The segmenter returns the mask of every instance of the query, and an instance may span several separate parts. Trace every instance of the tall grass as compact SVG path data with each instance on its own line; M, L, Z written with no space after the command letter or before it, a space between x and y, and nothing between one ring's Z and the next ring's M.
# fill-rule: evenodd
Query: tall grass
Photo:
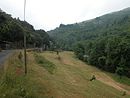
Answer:
M19 59L18 58L18 53L15 53L13 57L9 58L8 62L6 62L5 66L6 68L4 72L0 78L1 78L0 81L0 98L45 98L44 96L40 96L38 92L39 86L35 83L36 82L32 80L32 73L27 73L29 74L25 76L24 73L24 67L23 62Z
M35 59L37 64L38 64L46 69L50 74L54 74L56 69L56 65L49 61L39 54L38 53L34 53Z

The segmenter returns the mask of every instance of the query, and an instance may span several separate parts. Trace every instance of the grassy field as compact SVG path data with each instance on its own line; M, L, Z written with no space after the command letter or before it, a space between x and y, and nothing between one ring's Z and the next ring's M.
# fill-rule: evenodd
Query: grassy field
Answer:
M120 83L125 84L129 86L130 86L130 78L126 77L127 76L122 76L121 80L120 77L120 76L116 74L108 73L107 74L109 75L116 81Z
M48 88L50 88L50 94L53 95L54 98L129 98L130 96L126 95L127 96L122 96L122 94L125 89L126 88L122 89L120 88L112 82L113 83L112 86L106 85L106 83L104 81L110 82L110 84L112 79L104 73L97 69L91 66L89 66L79 60L74 57L73 53L69 52L61 52L60 55L60 60L59 57L53 52L46 52L41 54L41 56L43 56L48 60L52 62L56 65L56 71L53 75L49 75L48 72L40 72L44 74L43 75L44 79L42 79L43 83L45 81L51 85L47 85ZM92 75L95 75L97 79L97 80L90 82L89 80L91 79ZM103 83L102 81L103 79Z
M18 59L18 56L20 52L15 52L9 59L8 57L8 61L5 62L4 70L0 72L2 72L4 73L1 73L0 82L0 98L48 98L45 93L47 92L45 86L40 82L38 77L36 77L37 72L36 72L33 70L35 66L36 65L33 65L37 63L33 63L36 61L33 61L33 57L30 56L32 55L30 54L27 55L31 57L29 57L28 58L28 73L25 77L24 70L23 60Z
M130 98L130 96L126 93L126 95L122 96L123 93L126 89L126 92L130 89L119 85L107 75L94 67L86 65L86 64L79 60L75 58L74 54L71 52L62 52L60 53L60 57L54 52L35 53L33 52L28 53L28 73L26 77L24 74L24 70L23 61L19 60L18 57L19 52L16 52L13 57L9 58L8 62L5 63L4 75L2 77L1 75L0 86L0 98ZM92 75L96 75L96 80L92 81L90 81Z
M105 73L108 75L113 79L118 82L122 84L126 84L121 86L125 87L124 88L130 91L130 78L126 77L127 76L122 76L121 80L119 76L120 75L109 73Z

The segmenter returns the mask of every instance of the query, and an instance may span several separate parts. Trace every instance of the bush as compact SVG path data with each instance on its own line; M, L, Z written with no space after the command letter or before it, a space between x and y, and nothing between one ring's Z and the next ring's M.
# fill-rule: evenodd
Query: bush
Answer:
M98 58L99 67L103 69L106 63L106 57L104 56Z
M116 72L120 77L120 80L123 74L124 74L124 70L123 67L117 67Z

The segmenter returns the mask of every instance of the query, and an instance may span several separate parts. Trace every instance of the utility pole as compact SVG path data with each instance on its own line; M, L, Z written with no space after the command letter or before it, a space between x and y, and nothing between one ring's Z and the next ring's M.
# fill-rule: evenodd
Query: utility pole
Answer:
M27 73L27 59L26 46L26 31L24 29L24 59L25 71L25 76ZM26 22L25 20L26 16L25 18L26 10L26 0L24 0L24 22Z

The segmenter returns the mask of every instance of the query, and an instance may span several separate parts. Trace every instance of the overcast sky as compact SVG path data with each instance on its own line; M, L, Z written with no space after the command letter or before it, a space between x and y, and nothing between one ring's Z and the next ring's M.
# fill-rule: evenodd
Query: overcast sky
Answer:
M55 28L59 26L59 24L69 24L83 21L94 18L101 15L115 11L117 11L125 8L130 7L130 0L27 0L26 11L26 21L32 24L33 25L35 29L39 29L50 30ZM0 7L1 9L9 14L13 15L12 16L17 18L18 16L22 21L23 19L23 8L24 0L0 0Z

